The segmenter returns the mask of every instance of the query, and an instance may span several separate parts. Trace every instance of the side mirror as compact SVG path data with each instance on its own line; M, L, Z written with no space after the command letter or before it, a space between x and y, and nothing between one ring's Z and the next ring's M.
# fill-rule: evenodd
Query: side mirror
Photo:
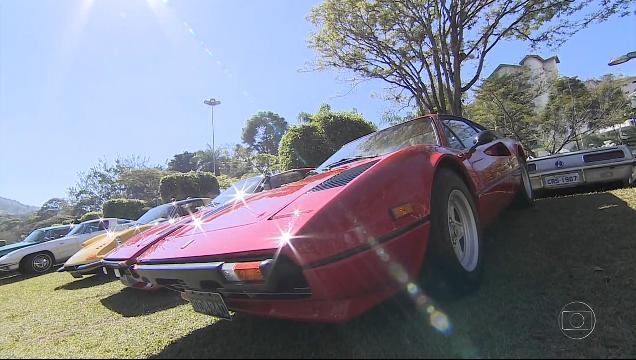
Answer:
M491 142L497 139L497 138L496 134L489 130L486 130L482 131L476 135L474 141L474 145L470 148L469 153L474 153L477 147Z

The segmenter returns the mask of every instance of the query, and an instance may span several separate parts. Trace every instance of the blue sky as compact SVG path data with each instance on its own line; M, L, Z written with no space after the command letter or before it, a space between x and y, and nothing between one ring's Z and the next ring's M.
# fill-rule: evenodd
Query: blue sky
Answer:
M38 206L51 197L65 196L67 188L75 183L78 172L86 170L102 158L109 160L133 154L149 158L151 163L164 164L174 153L204 149L211 140L209 108L201 102L207 97L215 97L223 102L215 109L216 145L239 143L244 122L257 111L270 110L278 113L294 124L300 111L315 112L321 103L328 102L336 110L356 109L380 125L383 112L394 105L381 100L382 82L367 82L350 91L346 74L334 72L299 72L315 54L305 45L312 28L305 18L315 1L94 0L0 0L0 195ZM610 59L636 49L636 19L632 17L614 19L579 33L557 52L545 51L534 52L546 57L558 54L561 74L589 78L612 72L636 76L636 61L612 68L606 65ZM483 75L487 75L500 63L516 63L529 51L523 43L503 45L492 54Z

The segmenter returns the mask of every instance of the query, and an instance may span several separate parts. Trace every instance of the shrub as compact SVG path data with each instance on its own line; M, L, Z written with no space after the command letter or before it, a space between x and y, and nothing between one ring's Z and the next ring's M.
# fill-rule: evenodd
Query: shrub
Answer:
M98 219L102 217L104 215L100 212L96 211L90 211L92 212L88 212L82 215L79 220L81 222Z
M353 112L325 112L321 111L313 117L313 124L317 125L323 132L330 148L330 153L334 152L344 145L358 138L373 132L377 130L374 124L367 121L360 114Z
M330 156L330 148L322 130L317 126L313 124L304 124L290 127L288 131L281 139L279 151L279 158L280 166L284 169L289 169L305 167L316 167Z
M135 199L125 199L121 198L119 199L111 199L106 201L103 205L103 216L109 218L118 218L136 220L144 213L144 208L147 206L143 200Z
M173 200L181 200L190 197L213 197L219 194L219 184L215 176L209 172L189 172L187 173L177 173L163 176L160 182L160 193L164 202L168 202Z

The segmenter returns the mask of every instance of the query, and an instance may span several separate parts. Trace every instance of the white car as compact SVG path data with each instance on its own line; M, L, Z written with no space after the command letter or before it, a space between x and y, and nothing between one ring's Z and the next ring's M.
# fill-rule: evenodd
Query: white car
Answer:
M64 237L53 240L43 239L40 243L16 250L0 257L0 272L20 271L22 273L29 273L38 274L45 273L51 270L55 264L61 264L63 263L81 249L83 243L88 239L107 231L119 231L134 225L134 221L122 219L110 218L87 221L74 226L72 230Z
M621 182L626 186L634 182L634 168L635 160L630 148L626 145L607 147L559 154L527 160L527 166L533 190L574 187L586 184Z

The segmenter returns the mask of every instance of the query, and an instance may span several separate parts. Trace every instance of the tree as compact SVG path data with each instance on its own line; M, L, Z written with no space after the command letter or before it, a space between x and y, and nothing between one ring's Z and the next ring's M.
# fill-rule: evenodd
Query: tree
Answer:
M160 198L159 188L161 178L167 174L167 172L158 168L144 168L140 169L130 169L125 171L118 176L118 181L123 187L125 197L133 199L140 199L145 201L150 204L158 205Z
M179 154L174 155L173 159L168 162L168 170L172 171L181 172L188 172L197 170L197 165L194 159L195 153L190 152L186 151Z
M205 172L191 172L187 173L176 173L164 176L160 182L160 190L161 196L164 202L168 202L174 200L181 200L190 197L213 197L219 194L219 184L213 173Z
M73 208L72 213L75 216L80 216L84 213L90 211L99 211L103 203L110 198L121 197L125 195L125 188L119 181L119 176L126 171L133 169L143 168L147 167L147 160L133 156L126 158L117 158L112 165L104 159L100 159L96 165L89 169L88 172L79 174L80 177L75 186L71 187L68 191L71 203Z
M277 155L280 141L284 133L287 131L288 125L284 118L270 111L265 112L259 112L250 118L247 122L242 134L242 141L253 151L257 153L266 154Z
M324 134L331 152L335 152L346 143L377 130L374 124L367 122L358 112L333 112L329 106L322 105L319 112L312 116L312 123L319 127Z
M103 216L107 218L116 218L136 220L147 211L146 203L142 200L138 199L133 199L119 198L117 199L111 199L105 202L103 206Z
M375 125L366 121L358 112L333 112L328 105L323 104L315 115L300 113L307 119L306 123L291 127L281 140L279 151L279 162L282 169L288 169L304 167L314 167L319 165L343 145L355 139L370 133L376 130Z
M506 136L517 139L530 152L536 145L536 136L534 120L536 114L534 100L538 94L532 86L529 73L525 71L521 71L499 76L495 76L485 80L477 91L474 102L465 108L471 119Z
M308 18L317 29L309 41L309 46L317 52L318 57L313 66L318 70L331 68L352 70L358 80L380 79L388 83L390 95L397 101L409 105L414 101L419 113L436 112L462 115L462 97L479 80L486 60L493 49L506 40L520 40L528 42L533 46L558 46L573 34L593 23L605 20L614 14L629 15L633 5L633 0L603 0L599 6L592 0L326 0L312 10Z
M538 131L540 143L549 153L557 153L570 143L576 143L577 150L581 148L580 140L582 136L592 133L603 127L611 126L624 121L629 104L615 82L607 81L603 84L593 85L591 91L582 81L575 77L563 77L558 79L552 89L548 103L541 116Z
M69 204L65 199L59 198L53 198L46 201L36 213L35 217L38 221L50 218L59 214L66 208L67 208Z
M289 169L307 167L316 167L329 157L331 153L324 133L317 125L311 124L302 124L290 127L286 134L282 137L279 150L279 157L281 165L283 169Z

